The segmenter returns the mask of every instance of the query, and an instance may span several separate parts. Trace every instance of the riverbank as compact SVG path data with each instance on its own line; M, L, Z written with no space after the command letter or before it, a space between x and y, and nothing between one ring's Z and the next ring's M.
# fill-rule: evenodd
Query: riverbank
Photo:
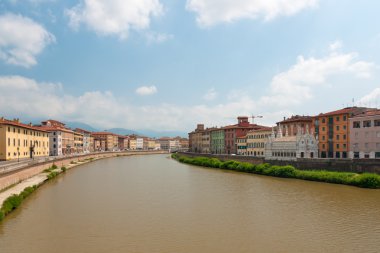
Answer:
M225 161L223 162L216 158L199 157L191 158L183 155L173 154L172 157L173 158L180 162L200 166L207 167L230 170L241 172L285 178L290 178L337 184L341 184L373 189L380 189L380 176L376 174L366 173L361 174L348 172L336 172L316 170L299 170L291 166L284 166L272 165L268 163L256 164L231 160Z
M15 183L10 184L3 188L0 188L0 223L4 218L4 217L21 205L22 201L28 197L33 191L46 182L65 172L77 166L98 160L108 158L124 156L142 155L161 154L165 152L153 152L127 152L107 153L94 155L90 155L85 157L78 157L70 158L69 161L64 160L60 162L60 167L54 163L46 165L37 165L27 169L32 171L26 174L27 175L31 173L36 173L23 180L19 180L19 177L16 172L15 175L11 175L16 178L7 181ZM25 172L21 171L19 173L25 174Z

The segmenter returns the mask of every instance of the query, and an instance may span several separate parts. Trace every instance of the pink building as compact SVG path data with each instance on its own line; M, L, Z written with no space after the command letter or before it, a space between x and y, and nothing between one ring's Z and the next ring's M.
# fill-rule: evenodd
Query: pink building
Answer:
M355 116L349 119L350 129L350 150L349 154L350 158L375 158L380 159L380 109L375 109Z

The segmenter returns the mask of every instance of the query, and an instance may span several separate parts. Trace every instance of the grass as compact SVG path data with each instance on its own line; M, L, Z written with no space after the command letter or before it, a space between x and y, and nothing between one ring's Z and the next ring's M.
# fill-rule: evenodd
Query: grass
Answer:
M31 187L27 187L19 194L15 194L7 198L3 203L1 208L0 209L0 221L2 221L6 215L7 215L11 212L19 207L25 199L37 189L37 186L35 185Z
M191 158L177 154L172 154L172 157L180 162L199 166L223 169L255 174L286 178L291 178L322 182L355 186L363 188L380 189L380 175L367 173L360 174L356 173L313 170L301 170L297 169L292 166L279 166L266 163L257 165L231 160L223 162L215 158L199 157Z

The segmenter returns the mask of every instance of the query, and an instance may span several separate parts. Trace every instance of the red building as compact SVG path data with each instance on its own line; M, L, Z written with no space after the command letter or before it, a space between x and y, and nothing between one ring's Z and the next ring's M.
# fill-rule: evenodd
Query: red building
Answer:
M221 128L224 130L225 134L225 154L236 154L237 152L237 141L236 143L237 138L242 137L246 135L248 131L252 130L256 130L261 128L264 127L256 124L251 124L246 116L241 116L239 117L238 118L238 124L228 126Z

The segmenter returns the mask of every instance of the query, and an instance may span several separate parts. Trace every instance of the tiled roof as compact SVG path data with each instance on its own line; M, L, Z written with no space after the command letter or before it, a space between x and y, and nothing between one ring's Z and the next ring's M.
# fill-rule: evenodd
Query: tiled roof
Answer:
M92 132L79 128L77 128L73 130L76 132L85 133L87 133L88 134Z
M366 109L370 110L370 108L360 107L349 107L334 111L333 111L326 113L322 113L318 115L319 117L322 116L330 116L342 114L358 113L363 110L367 110Z
M277 122L277 124L280 124L293 122L308 121L312 121L313 119L313 117L311 116L304 116L296 115L294 116L290 116L292 117L282 120L284 121Z
M23 128L37 131L46 132L48 132L47 131L40 127L28 125L29 124L24 124L17 121L13 121L2 118L0 118L0 124L5 125L9 125Z
M355 118L362 117L378 116L380 116L380 109L375 109L377 110L372 110L364 112L361 114L356 115Z
M48 132L58 131L70 133L74 133L75 132L70 129L58 127L48 126L41 126L41 128Z

